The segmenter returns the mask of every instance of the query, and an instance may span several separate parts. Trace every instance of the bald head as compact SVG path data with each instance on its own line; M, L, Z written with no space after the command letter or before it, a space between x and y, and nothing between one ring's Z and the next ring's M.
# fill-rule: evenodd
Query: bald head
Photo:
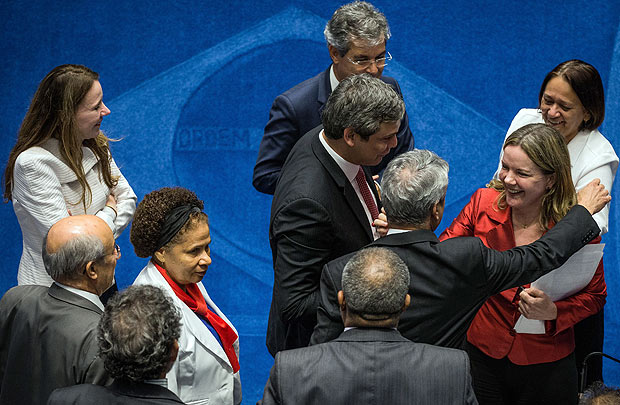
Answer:
M87 235L92 235L98 238L104 245L114 244L113 233L107 224L99 217L92 215L68 216L60 220L51 227L47 235L45 248L49 254L56 252L69 241L77 237Z
M112 231L102 219L92 215L82 215L80 216L70 216L62 219L52 226L44 239L42 251L43 260L46 270L53 280L85 290L99 295L108 288L113 278L115 263L115 257L111 260L105 257L114 253L114 239Z
M406 265L397 254L385 248L371 247L358 251L349 261L344 268L342 276L342 285L343 289L340 293L346 302L349 320L357 318L361 318L368 322L380 322L385 321L397 323L400 313L408 304L408 292L410 280L409 272ZM349 324L344 326L361 326L361 324ZM371 326L369 323L364 326ZM351 315L357 315L352 318Z

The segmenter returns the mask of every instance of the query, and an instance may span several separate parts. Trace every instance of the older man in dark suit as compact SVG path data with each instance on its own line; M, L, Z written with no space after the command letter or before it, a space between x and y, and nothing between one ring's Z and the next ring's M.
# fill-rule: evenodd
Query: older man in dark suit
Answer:
M117 260L120 255L109 226L97 216L67 216L51 227L43 243L43 261L48 273L55 282L49 287L28 285L14 287L5 294L0 302L0 404L41 404L46 402L51 392L56 388L83 383L106 384L109 379L97 354L96 329L104 308L98 297L112 285Z
M125 291L119 293L109 301L98 327L99 352L106 369L114 379L113 383L106 387L89 384L83 384L54 390L47 405L62 405L66 404L83 405L114 404L179 404L183 403L176 395L166 388L166 376L177 356L179 346L177 341L181 332L181 317L170 298L158 287L146 285L128 287Z
M274 284L267 336L267 345L272 356L279 350L307 346L315 324L320 273L324 264L342 255L352 252L373 241L377 236L371 225L381 207L376 188L369 174L361 165L375 165L397 145L396 135L404 112L404 103L398 94L386 83L369 75L353 75L342 81L330 97L323 112L324 129L318 127L308 133L295 145L285 164L273 199L269 234L274 266Z
M269 117L260 146L253 177L253 185L259 191L273 195L283 165L289 153L297 141L307 132L321 124L321 113L330 94L342 80L351 75L367 73L379 78L390 85L401 96L401 91L396 79L382 75L383 69L392 56L386 50L386 44L391 35L385 16L371 4L359 1L344 5L334 12L324 31L332 64L328 69L288 90L276 98L269 113ZM408 119L405 112L397 135L398 145L377 164L372 163L370 169L371 174L379 174L393 157L414 147L414 140L409 127Z
M599 211L610 200L609 193L595 180L580 192L577 205L554 227L539 240L531 244L500 252L488 248L477 238L455 238L440 242L433 232L442 220L448 178L448 164L432 152L424 150L416 150L400 155L390 163L383 176L382 187L383 203L391 229L388 235L374 242L373 246L387 247L397 253L408 265L411 275L410 293L414 303L401 317L398 330L410 340L448 347L461 348L468 328L478 310L488 297L506 289L530 282L561 265L575 252L599 234L599 229L591 215ZM317 316L318 322L311 340L313 344L329 341L341 334L343 325L339 317L337 294L343 269L350 256L348 255L328 263L323 269L320 288L320 303Z
M403 404L478 404L472 390L468 356L461 350L442 348L411 342L400 335L396 328L400 315L410 303L410 297L407 293L410 282L409 272L404 262L394 253L387 249L372 247L359 251L347 262L342 275L342 289L337 296L345 331L334 341L310 347L284 351L277 354L261 401L262 405L283 404L390 404L394 405Z

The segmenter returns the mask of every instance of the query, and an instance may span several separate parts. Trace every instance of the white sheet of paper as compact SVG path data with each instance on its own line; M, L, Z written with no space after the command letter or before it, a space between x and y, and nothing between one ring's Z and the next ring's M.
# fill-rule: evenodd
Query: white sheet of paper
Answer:
M555 302L575 294L583 289L591 280L603 255L604 244L588 244L571 256L564 265L556 269L534 281L531 285L543 291ZM513 328L518 333L541 334L545 334L545 326L544 321L528 319L521 315Z

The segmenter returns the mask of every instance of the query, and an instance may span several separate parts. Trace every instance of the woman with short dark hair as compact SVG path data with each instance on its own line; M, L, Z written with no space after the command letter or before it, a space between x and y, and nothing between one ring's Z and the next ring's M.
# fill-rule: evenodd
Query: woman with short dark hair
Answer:
M146 195L138 206L129 236L138 257L150 257L150 261L137 277L134 284L147 284L160 287L173 301L182 314L182 328L179 340L179 356L166 376L168 383L168 388L188 404L208 403L237 404L241 402L241 387L239 375L239 351L238 334L230 322L210 298L202 282L211 261L210 245L211 239L207 215L203 211L203 202L191 191L180 187L158 189Z
M530 123L544 123L556 129L566 141L570 157L572 180L577 191L597 177L601 183L611 193L619 161L613 147L598 129L603 122L605 114L605 100L602 80L597 70L591 65L580 60L569 60L559 64L545 76L538 94L538 109L521 109L513 120L507 132L506 138L516 130ZM576 346L575 353L577 365L580 369L585 356L591 352L603 351L604 323L604 310L575 325ZM597 380L602 380L602 358L591 359L588 375L588 385ZM593 216L603 235L608 231L609 204ZM498 170L494 175L497 180L501 169L502 148Z

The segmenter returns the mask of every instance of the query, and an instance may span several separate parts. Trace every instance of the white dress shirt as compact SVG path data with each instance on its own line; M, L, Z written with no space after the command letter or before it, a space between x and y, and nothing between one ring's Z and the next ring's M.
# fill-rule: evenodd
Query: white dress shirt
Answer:
M357 196L360 201L372 230L374 241L380 237L375 227L372 226L373 222L372 216L366 204L359 188L359 186L355 178L361 165L354 164L347 161L343 158L334 150L331 147L324 138L324 130L319 131L319 138L323 146L342 171L352 186L355 191ZM378 205L374 193L373 194L371 189L371 195L378 208Z

